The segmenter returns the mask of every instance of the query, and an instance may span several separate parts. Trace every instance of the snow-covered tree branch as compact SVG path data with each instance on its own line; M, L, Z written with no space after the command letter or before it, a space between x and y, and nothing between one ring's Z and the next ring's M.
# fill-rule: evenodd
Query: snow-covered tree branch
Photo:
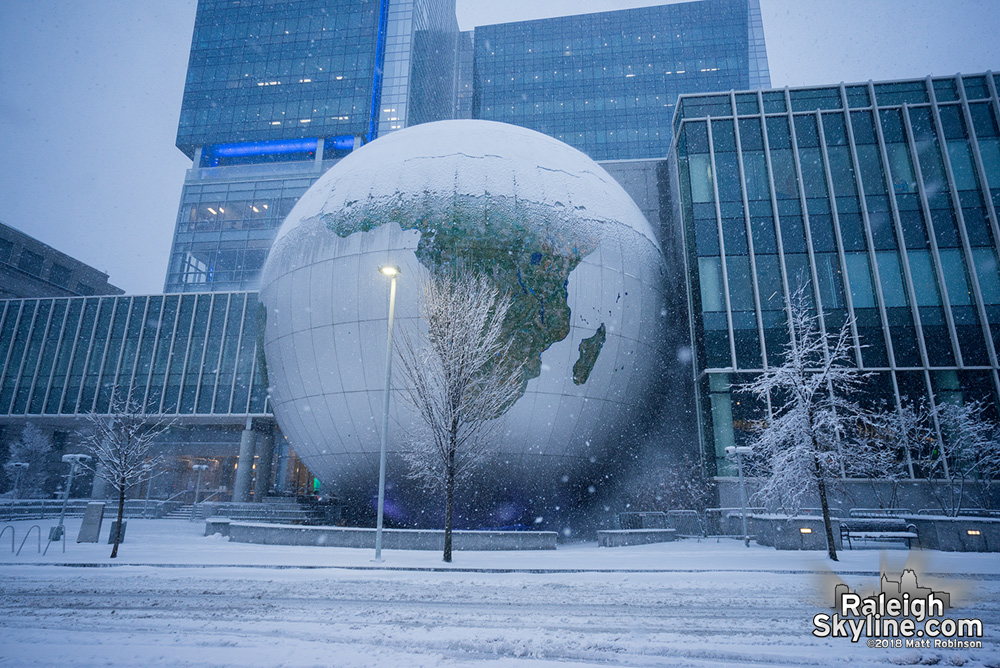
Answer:
M840 477L844 466L840 438L855 421L860 411L856 403L848 399L865 377L853 364L850 321L846 322L836 335L822 333L807 297L806 286L801 285L792 295L789 311L789 341L783 354L782 364L766 370L753 381L739 388L763 400L770 397L773 415L757 434L754 444L754 458L766 473L766 478L756 496L767 505L779 505L792 516L799 511L807 498L819 495L826 529L829 556L833 561L837 559L828 503L828 482Z
M926 407L904 402L899 408L891 408L864 416L857 421L855 434L845 453L845 466L848 476L866 479L870 482L872 491L880 507L888 509L898 507L900 481L914 476L912 453L933 440L933 433Z
M398 340L402 400L420 416L424 429L409 436L404 456L411 468L411 476L446 495L444 561L451 562L451 540L454 492L456 484L482 462L495 446L502 424L501 418L522 392L522 362L510 357L511 338L505 334L503 325L512 299L501 293L493 281L480 275L443 273L421 280L420 316L426 325L426 333L404 330Z
M114 390L107 414L88 413L89 431L83 435L84 443L94 455L96 464L90 468L118 492L118 531L110 558L115 558L117 554L124 511L125 496L128 489L139 482L159 461L159 456L150 457L150 447L157 436L169 429L172 423L167 421L161 416L150 416L144 411L140 402L133 398L123 398Z
M1000 441L997 424L987 417L987 405L980 401L972 401L964 404L938 403L935 413L942 436L924 455L921 462L932 482L930 487L943 511L957 517L966 501L969 484L977 478L987 490L1000 472Z
M17 477L18 493L21 498L43 498L48 474L48 461L52 446L51 438L33 424L29 423L25 426L19 439L11 444L7 464L16 463L28 464L27 468L22 470Z

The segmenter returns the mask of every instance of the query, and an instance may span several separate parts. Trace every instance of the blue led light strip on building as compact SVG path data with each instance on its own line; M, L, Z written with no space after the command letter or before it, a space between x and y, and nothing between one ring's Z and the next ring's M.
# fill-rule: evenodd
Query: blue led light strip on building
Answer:
M311 139L279 140L242 143L220 144L212 146L208 150L211 154L222 157L247 156L273 154L295 153L315 151L317 147L317 139Z
M378 117L383 74L385 42L389 4L389 0L380 0L378 32L376 46L374 75L372 97L368 132L365 141L369 142L376 138Z
M224 158L316 152L319 143L314 137L305 139L277 140L254 142L221 144L205 147L205 155L213 164L217 164L218 158ZM352 150L354 143L354 135L340 135L325 140L325 147L337 150Z

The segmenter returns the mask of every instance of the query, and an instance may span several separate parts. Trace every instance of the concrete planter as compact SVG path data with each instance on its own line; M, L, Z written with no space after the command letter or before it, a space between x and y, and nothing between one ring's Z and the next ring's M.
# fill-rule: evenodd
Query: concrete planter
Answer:
M229 522L229 541L236 542L277 545L294 545L368 548L375 549L375 529L342 527L292 526L288 525ZM556 549L557 532L461 531L453 531L453 549L459 551L539 550ZM383 533L383 548L402 550L444 550L444 530L416 530L386 529ZM206 533L209 528L206 522Z
M205 520L205 531L204 536L208 536L218 534L228 538L229 534L229 525L231 524L231 520L227 518L213 517Z
M753 515L748 518L750 522L750 532L755 535L758 545L775 547L780 550L827 550L827 543L823 517L815 516ZM836 518L831 519L835 548L842 549L840 533L840 521Z
M922 548L946 551L977 552L1000 552L1000 519L980 517L950 517L944 516L910 515L905 518L907 522L916 526L919 537L919 544Z

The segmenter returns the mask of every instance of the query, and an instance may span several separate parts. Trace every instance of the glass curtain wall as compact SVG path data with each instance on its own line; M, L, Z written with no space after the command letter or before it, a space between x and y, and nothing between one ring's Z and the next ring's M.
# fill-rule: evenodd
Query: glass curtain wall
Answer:
M107 412L113 392L133 397L151 414L263 416L268 414L266 368L258 341L263 315L254 292L216 293L182 295L128 296L0 301L0 415L70 415Z
M769 84L758 0L705 0L618 11L477 27L475 37L473 117L510 123L537 130L574 146L596 160L656 158L665 156L670 146L671 120L678 94L701 91L739 89Z
M674 145L687 258L703 448L709 473L727 472L724 447L748 441L754 420L767 416L768 406L752 406L749 398L731 389L778 362L788 338L786 306L792 293L803 288L825 331L835 333L850 319L855 363L877 377L866 385L864 401L897 407L906 402L984 399L995 407L998 390L996 346L1000 345L1000 279L997 251L997 208L1000 203L1000 138L995 74L947 78L681 97L674 123L677 136Z

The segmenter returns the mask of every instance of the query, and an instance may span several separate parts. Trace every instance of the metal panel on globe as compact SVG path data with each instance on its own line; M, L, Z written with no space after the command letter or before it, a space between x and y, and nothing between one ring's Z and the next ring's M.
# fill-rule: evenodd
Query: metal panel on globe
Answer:
M396 305L397 328L418 329L418 277L442 269L476 271L492 276L515 300L508 319L514 354L523 357L528 380L523 394L506 415L497 453L471 485L481 521L501 525L547 505L571 503L603 482L606 472L630 454L631 436L651 411L649 398L660 376L665 321L662 255L650 226L624 190L596 162L560 141L524 128L486 121L447 121L420 125L388 135L352 153L330 170L302 198L282 226L264 269L261 298L268 311L265 341L274 410L283 432L310 470L349 503L365 505L370 501L378 468L388 304L388 281L376 271L383 264L401 267ZM390 511L400 523L420 524L421 494L398 455L407 437L419 428L416 417L394 396L390 416Z

